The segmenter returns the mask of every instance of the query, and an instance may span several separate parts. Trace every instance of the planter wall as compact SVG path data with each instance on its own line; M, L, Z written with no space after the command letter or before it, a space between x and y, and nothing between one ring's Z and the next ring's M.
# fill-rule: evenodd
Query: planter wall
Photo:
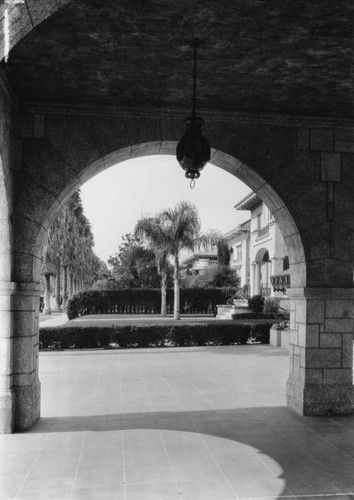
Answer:
M280 330L272 327L270 330L270 345L274 346L275 347L280 347L289 350L289 330Z

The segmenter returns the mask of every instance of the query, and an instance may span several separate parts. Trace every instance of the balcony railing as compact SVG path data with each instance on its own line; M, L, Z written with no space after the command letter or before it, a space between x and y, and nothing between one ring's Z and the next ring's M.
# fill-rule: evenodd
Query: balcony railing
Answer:
M281 275L271 276L270 278L272 286L274 291L284 292L287 290L286 289L290 288L290 274L283 274L285 275Z
M257 230L256 240L262 239L263 238L269 236L269 225L268 225L258 229Z

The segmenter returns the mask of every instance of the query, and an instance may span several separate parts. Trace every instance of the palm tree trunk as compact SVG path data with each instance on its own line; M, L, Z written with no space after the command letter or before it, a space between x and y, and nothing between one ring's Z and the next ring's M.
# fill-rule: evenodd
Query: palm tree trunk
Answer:
M162 271L161 276L161 316L166 317L167 315L166 299L167 293L167 273Z
M180 320L180 288L179 267L179 260L177 255L175 255L174 261L174 319L176 320Z
M51 314L50 297L50 274L46 273L45 276L45 283L44 302L44 309L43 313L46 314Z
M58 311L62 310L61 309L61 266L59 261L57 265L56 285L56 300L55 309Z
M68 298L68 267L69 266L65 265L63 267L64 274L63 272L63 305L64 309L65 309Z
M74 274L70 273L70 295L69 293L70 298L71 298L74 292L74 282L73 275Z

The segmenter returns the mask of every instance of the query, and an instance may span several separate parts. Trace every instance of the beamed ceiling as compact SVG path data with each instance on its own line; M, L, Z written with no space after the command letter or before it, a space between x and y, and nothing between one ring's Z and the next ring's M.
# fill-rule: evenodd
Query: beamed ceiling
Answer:
M12 49L7 63L1 62L7 78L20 101L34 101L46 103L117 106L149 109L190 108L192 87L192 40L197 37L200 41L198 52L198 107L216 112L270 112L294 115L353 117L353 8L351 0L303 0L79 0L75 0L37 26Z

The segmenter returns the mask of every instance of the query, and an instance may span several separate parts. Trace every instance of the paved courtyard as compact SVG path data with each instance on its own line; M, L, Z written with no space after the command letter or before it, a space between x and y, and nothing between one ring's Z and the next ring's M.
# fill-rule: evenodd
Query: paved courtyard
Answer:
M0 436L1 499L150 500L226 500L248 498L282 499L287 498L339 500L354 499L354 416L327 418L299 417L286 409L285 388L288 370L288 352L265 345L238 346L100 351L41 352L40 357L40 375L42 386L42 418L31 432Z

